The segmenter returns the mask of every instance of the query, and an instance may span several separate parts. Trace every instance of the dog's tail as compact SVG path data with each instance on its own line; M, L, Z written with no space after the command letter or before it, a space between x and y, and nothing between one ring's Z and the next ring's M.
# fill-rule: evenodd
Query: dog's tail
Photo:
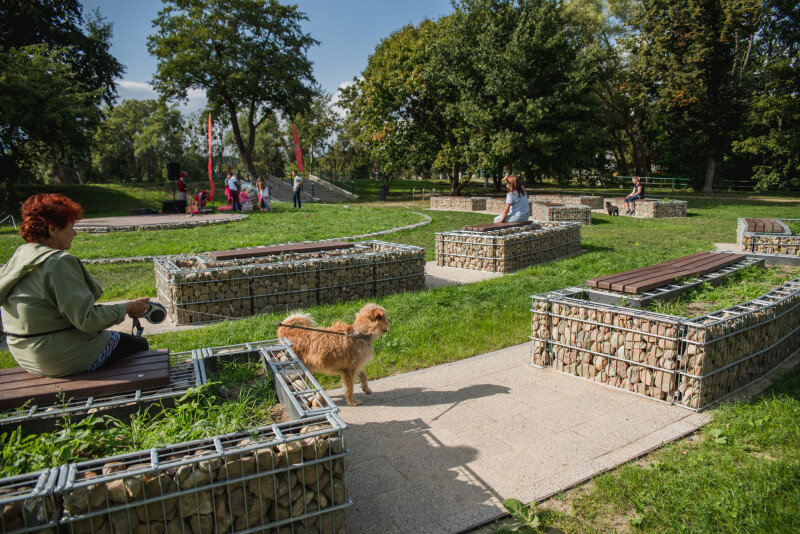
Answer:
M295 325L309 327L314 327L317 325L309 313L295 313L285 318L281 323L285 325ZM295 329L281 325L277 331L277 336L280 338L289 337Z

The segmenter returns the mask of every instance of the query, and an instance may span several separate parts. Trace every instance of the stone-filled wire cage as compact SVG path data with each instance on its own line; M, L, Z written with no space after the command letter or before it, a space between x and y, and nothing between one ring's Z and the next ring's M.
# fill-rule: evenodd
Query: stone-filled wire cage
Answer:
M796 278L752 301L695 318L687 318L592 302L584 299L581 287L532 296L532 364L538 366L553 365L556 370L582 378L695 410L700 410L737 392L773 370L800 348L800 278Z
M0 479L0 531L11 533L115 533L119 532L202 533L288 532L335 533L346 532L346 508L352 504L347 495L345 430L347 426L338 415L338 409L292 351L287 340L275 340L192 351L212 373L218 361L234 359L257 359L270 369L274 385L290 421L198 440L59 466L32 473Z
M374 240L356 243L353 247L343 249L219 261L198 255L155 260L155 274L158 297L165 306L170 317L177 324L189 324L215 321L230 317L241 317L341 301L380 296L397 292L424 290L424 250L418 247Z
M495 272L511 272L528 266L553 260L579 253L581 249L580 234L580 224L573 222L534 222L526 225L489 231L477 231L461 230L435 233L435 248L437 265Z
M781 231L765 232L748 231L748 218L739 218L737 224L737 242L742 252L769 255L800 257L800 235L793 234L788 223L800 223L800 219L773 219Z

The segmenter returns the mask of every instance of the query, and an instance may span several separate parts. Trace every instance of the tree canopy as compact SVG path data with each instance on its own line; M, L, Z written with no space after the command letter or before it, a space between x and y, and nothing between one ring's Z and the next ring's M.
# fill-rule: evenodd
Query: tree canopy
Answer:
M159 60L153 86L167 99L184 99L189 89L201 89L205 91L210 107L218 116L224 113L228 118L242 163L248 173L256 174L252 159L258 126L276 111L291 116L307 108L313 94L312 67L305 53L317 42L301 30L300 23L308 18L294 6L283 5L274 0L166 0L166 6L153 22L157 31L148 38L148 50Z

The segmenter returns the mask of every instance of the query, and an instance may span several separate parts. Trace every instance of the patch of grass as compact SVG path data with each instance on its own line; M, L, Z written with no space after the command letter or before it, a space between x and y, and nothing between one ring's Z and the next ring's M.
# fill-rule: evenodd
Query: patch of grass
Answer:
M785 221L787 225L794 236L800 235L800 220L788 220L790 221Z
M727 277L723 283L715 287L706 283L691 289L677 300L670 302L655 301L647 308L654 312L687 317L694 317L733 306L751 300L760 296L789 279L800 276L800 267L769 266L771 267L752 266L748 268L739 270Z
M219 225L206 225L190 228L167 230L145 230L130 232L114 232L97 234L79 233L74 240L70 252L79 258L99 258L179 254L314 240L369 233L421 222L420 216L400 207L352 205L309 204L301 210L293 210L285 204L277 203L274 212L251 212L247 220ZM10 225L0 228L0 261L5 262L23 241Z

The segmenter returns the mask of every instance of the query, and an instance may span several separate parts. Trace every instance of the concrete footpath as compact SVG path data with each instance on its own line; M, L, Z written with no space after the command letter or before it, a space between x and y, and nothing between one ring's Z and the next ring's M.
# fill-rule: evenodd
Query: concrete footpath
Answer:
M348 460L347 482L354 505L349 510L348 533L454 533L502 515L502 499L513 497L528 502L544 498L600 472L630 460L655 447L696 430L710 419L710 413L700 414L528 364L530 346L526 343L464 360L369 382L374 394L366 395L356 385L356 399L365 402L361 407L348 407L340 389L331 392L350 428L344 435L352 454Z

